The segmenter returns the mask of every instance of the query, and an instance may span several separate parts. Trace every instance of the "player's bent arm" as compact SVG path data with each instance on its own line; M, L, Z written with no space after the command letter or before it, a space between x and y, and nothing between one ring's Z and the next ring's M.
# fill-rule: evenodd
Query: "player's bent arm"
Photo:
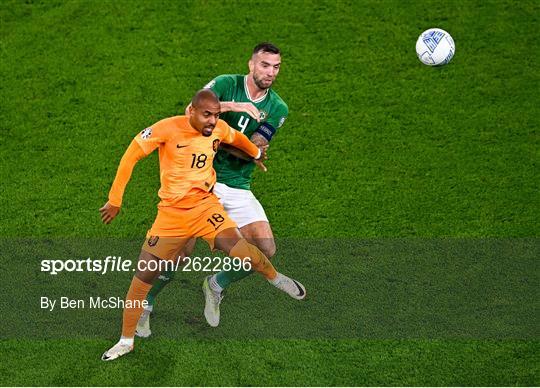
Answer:
M113 183L109 195L109 199L108 203L111 205L119 208L122 203L122 198L126 187L131 177L134 166L138 161L146 156L146 154L136 140L133 140L128 147L121 160Z
M267 152L268 145L263 146L259 147L250 141L245 135L240 132L236 131L231 128L230 130L236 135L229 141L223 141L226 143L238 148L246 153L253 158L254 163L263 171L266 172L267 170L266 166L262 163L267 159L266 151Z
M223 139L223 142L237 148L242 151L246 153L250 158L257 159L261 158L262 154L260 148L249 140L243 133L231 129L231 131L234 131L234 136L230 142L226 139Z
M250 139L251 141L252 142L259 147L267 146L269 145L269 141L258 132L254 132L251 137Z
M220 148L238 158L248 161L254 159L246 153L235 147L227 144L220 144ZM260 147L269 145L269 141L259 133L255 131L250 138L251 142Z
M221 143L219 147L219 148L232 155L240 159L247 161L251 161L253 158L248 155L244 152L233 146L223 143Z
M246 102L222 101L220 104L220 110L222 113L230 111L235 112L244 112L250 115L254 119L258 122L260 121L260 111L256 108L254 104Z

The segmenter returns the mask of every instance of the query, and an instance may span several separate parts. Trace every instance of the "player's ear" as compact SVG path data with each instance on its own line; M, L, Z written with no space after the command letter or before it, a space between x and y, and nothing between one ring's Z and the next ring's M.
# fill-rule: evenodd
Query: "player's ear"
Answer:
M248 62L248 67L250 72L253 72L254 68L254 63L253 56Z

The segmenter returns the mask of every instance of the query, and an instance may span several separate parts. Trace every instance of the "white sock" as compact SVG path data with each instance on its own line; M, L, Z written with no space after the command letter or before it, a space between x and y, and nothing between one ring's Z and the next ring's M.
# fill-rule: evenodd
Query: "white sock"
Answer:
M271 284L276 285L284 278L284 277L285 276L278 272L276 277L273 279L268 280Z
M138 322L141 323L145 322L149 317L151 313L151 311L145 310L144 309L140 317Z
M132 346L134 345L134 338L132 337L130 338L121 336L119 343L123 345Z
M145 307L143 311L143 314L147 313L148 314L152 312L153 310L153 305L149 305Z
M211 277L209 280L209 285L211 289L215 292L220 293L224 290L223 289L217 282L217 279L215 274L211 276Z

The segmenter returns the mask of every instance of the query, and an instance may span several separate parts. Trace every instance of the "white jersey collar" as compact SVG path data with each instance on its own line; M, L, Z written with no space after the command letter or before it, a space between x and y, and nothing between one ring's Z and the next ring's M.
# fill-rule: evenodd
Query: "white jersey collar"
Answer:
M266 97L268 94L268 90L270 89L266 89L265 93L259 98L256 100L253 99L250 94L249 91L247 84L247 75L245 75L244 78L244 83L245 91L246 95L251 102L256 103L262 102Z

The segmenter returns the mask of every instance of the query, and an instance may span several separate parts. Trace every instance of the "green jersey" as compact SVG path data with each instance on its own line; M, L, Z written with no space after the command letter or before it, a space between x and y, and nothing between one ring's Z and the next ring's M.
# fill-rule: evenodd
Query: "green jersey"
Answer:
M252 100L249 95L246 76L242 75L220 75L205 86L216 93L220 101L233 102L250 102L261 112L260 123L244 112L223 112L219 118L224 120L233 128L245 134L248 138L258 130L271 137L276 130L282 126L288 114L288 107L275 91L268 89L265 95L256 100ZM251 161L247 161L236 157L220 149L215 156L213 165L217 175L217 181L231 187L249 190L255 164Z

